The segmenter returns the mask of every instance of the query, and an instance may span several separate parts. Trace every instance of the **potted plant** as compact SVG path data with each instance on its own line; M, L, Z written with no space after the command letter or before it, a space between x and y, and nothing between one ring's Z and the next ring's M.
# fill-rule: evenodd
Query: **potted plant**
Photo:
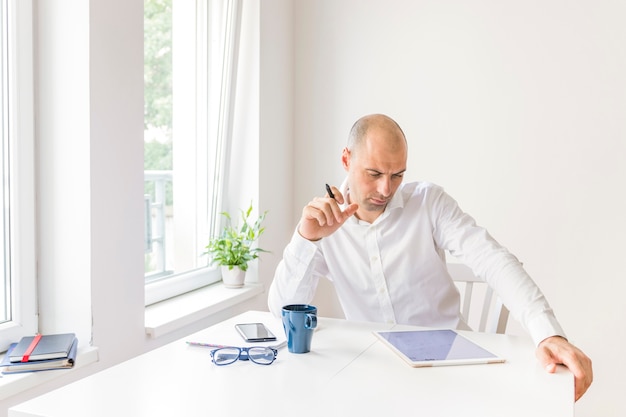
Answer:
M247 211L241 210L241 226L233 225L231 215L225 211L220 214L226 218L226 223L220 234L216 237L212 238L206 248L205 254L210 255L210 263L221 265L222 279L226 287L233 288L238 288L244 285L245 274L248 268L248 263L253 260L258 258L259 254L267 251L258 247L253 247L254 242L263 234L265 228L261 225L267 213L267 212L262 213L253 223L250 218L253 207L251 203Z

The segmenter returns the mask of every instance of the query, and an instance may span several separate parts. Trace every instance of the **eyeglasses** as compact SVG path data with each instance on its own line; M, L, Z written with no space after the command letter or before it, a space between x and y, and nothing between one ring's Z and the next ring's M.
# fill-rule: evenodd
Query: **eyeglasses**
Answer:
M277 350L270 347L241 347L224 347L211 351L212 362L216 365L221 366L231 364L239 360L245 361L249 360L257 364L264 365L269 365L273 363L277 355Z

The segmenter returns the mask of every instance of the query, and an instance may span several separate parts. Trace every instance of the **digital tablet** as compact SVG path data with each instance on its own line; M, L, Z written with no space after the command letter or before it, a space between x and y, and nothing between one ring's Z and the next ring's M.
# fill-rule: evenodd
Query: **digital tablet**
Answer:
M374 332L376 336L409 364L414 367L420 367L454 365L502 363L504 359L473 342L453 330L446 329L442 330L421 330Z

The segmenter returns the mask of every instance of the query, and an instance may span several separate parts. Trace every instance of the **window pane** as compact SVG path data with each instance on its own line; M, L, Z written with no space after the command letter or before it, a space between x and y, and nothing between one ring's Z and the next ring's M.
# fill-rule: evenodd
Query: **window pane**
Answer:
M0 162L0 177L2 181L0 185L0 196L2 199L3 209L0 215L0 308L0 323L11 320L10 289L10 273L8 235L8 230L7 226L9 212L8 189L8 158L9 154L8 143L8 85L6 40L7 34L7 29L5 1L0 8L0 50L2 57L2 64L0 70L1 82L0 91L2 99L1 102L1 141L2 148Z
M172 274L175 269L173 254L173 195L172 171L173 167L172 112L173 95L172 88L172 0L147 0L144 4L144 100L145 104L144 125L144 174L145 182L144 199L146 206L145 267L146 279L152 279Z
M35 173L33 59L33 6L31 0L0 0L0 198L2 202L0 213L0 351L5 350L9 344L26 335L37 331L35 236L35 194L34 177Z
M221 191L226 165L223 161L228 148L223 120L230 121L228 111L223 109L224 97L231 91L222 80L226 71L234 71L234 66L226 64L235 60L224 58L224 46L229 36L225 31L238 25L225 25L231 0L196 1L172 0L144 0L144 32L145 131L144 135L145 219L145 261L146 305L220 280L219 268L208 265L208 257L203 255L211 230L221 211Z

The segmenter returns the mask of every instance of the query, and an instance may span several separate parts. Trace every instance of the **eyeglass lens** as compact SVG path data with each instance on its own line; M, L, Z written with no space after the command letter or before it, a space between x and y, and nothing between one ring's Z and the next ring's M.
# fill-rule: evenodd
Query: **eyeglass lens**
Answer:
M275 352L270 348L262 348L250 348L248 351L248 355L250 360L258 364L269 365L274 361L275 357Z

